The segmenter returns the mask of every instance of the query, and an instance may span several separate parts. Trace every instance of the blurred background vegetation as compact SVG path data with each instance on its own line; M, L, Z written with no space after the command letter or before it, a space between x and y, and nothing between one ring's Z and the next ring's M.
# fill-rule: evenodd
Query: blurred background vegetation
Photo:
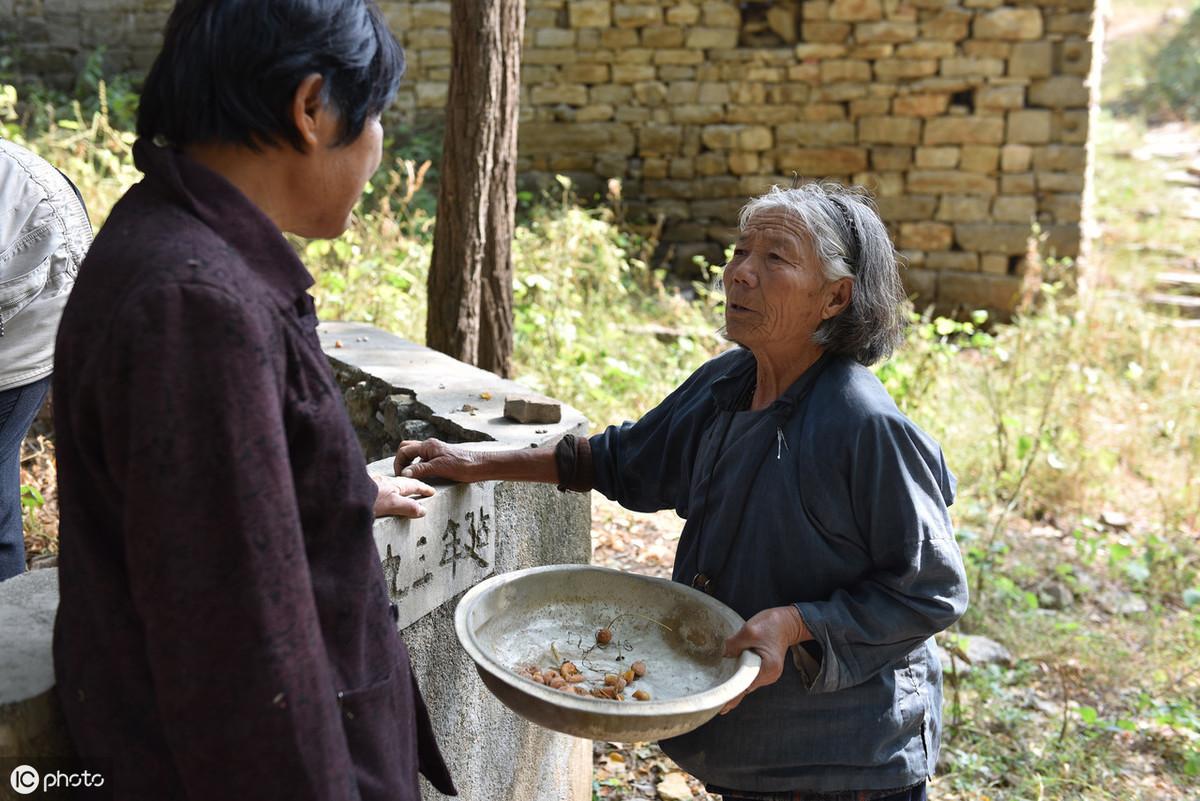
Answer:
M1113 2L1100 116L1094 132L1096 237L1086 265L1040 260L1043 285L1011 323L995 324L982 314L955 321L917 312L904 351L877 371L902 408L941 442L961 488L954 513L975 596L969 613L941 642L949 654L945 746L933 797L947 799L1195 799L1200 795L1200 331L1143 303L1159 271L1200 271L1200 188L1170 182L1182 159L1200 157L1200 3ZM653 228L624 226L619 183L584 207L565 178L556 192L538 198L523 192L514 250L517 379L581 409L597 427L641 415L699 364L720 350L721 296L707 283L679 285L652 263ZM423 341L426 278L433 226L436 132L410 131L393 140L349 231L336 241L295 242L317 280L314 291L322 318L365 320L418 342ZM104 77L103 53L94 55L69 95L6 82L0 59L0 134L31 147L72 176L83 192L95 226L139 175L130 162L137 97L127 79ZM54 552L56 530L52 439L31 436L23 462L30 556ZM1009 655L981 660L971 646L983 635L1004 645ZM596 784L597 797L640 798L611 776ZM1166 135L1175 146L1154 148Z

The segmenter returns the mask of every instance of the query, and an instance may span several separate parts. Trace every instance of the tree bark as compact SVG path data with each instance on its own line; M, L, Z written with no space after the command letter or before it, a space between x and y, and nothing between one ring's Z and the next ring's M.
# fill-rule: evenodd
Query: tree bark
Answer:
M511 371L512 339L512 271L511 254L515 209L515 171L521 46L524 24L524 0L452 0L451 16L453 51L432 263L428 283L427 344L434 349L507 377Z

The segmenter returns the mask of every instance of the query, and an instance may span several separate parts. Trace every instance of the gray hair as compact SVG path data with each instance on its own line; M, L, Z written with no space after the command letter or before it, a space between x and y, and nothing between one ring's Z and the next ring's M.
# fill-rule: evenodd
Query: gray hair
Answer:
M813 341L827 351L850 356L863 365L870 365L891 355L902 341L909 314L909 304L899 274L898 257L886 229L866 191L860 188L847 188L832 182L812 182L788 189L774 186L765 194L750 200L740 211L739 225L742 229L759 213L770 210L783 210L799 219L811 235L826 279L831 281L850 276L854 283L850 305L838 315L822 322L814 332Z

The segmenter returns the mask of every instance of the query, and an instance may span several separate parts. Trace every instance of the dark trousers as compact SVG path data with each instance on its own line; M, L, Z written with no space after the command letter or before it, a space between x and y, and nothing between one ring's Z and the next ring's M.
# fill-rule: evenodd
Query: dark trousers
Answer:
M0 392L0 582L25 572L25 557L23 533L23 518L20 494L20 451L22 442L32 422L40 409L50 385L50 378L46 377L35 382Z
M916 786L875 800L876 801L926 801L926 783L922 783ZM723 801L753 801L755 800L733 795L726 794L722 796ZM852 793L836 794L830 797L840 798L854 798L858 794ZM780 799L788 798L786 794L778 794ZM803 795L798 794L796 798L804 798ZM808 796L821 798L822 796Z

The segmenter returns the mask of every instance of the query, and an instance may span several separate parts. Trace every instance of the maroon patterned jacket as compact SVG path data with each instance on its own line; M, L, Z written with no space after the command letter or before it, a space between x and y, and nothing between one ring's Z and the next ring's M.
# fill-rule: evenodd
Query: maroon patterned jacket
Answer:
M54 646L59 694L77 751L111 766L110 785L120 799L240 799L404 801L419 798L418 769L442 792L454 793L403 644L395 629L371 527L375 490L331 372L317 340L308 273L273 224L230 183L176 152L140 141L134 155L146 177L117 204L81 269L58 334L54 389L61 515L60 600Z

